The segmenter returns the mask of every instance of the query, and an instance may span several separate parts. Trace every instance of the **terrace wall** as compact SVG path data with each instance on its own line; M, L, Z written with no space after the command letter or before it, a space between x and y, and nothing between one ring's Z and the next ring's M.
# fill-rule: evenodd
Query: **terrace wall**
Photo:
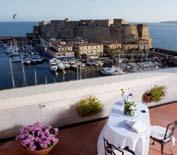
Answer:
M159 104L160 104L177 100L177 68L173 68L171 69L165 69L157 71L138 73L129 74L117 76L113 76L97 78L76 81L66 82L54 84L44 85L22 88L0 91L0 138L4 138L16 135L18 132L19 127L33 123L38 121L42 122L56 126L63 126L71 124L104 117L108 116L113 104L121 99L121 95L120 89L130 89L134 96L135 102L141 102L141 100L143 93L154 85L165 85L167 88L167 95ZM81 118L78 114L75 109L75 103L85 96L89 96L92 95L96 96L104 103L104 109L102 113L96 116L89 117L85 118Z

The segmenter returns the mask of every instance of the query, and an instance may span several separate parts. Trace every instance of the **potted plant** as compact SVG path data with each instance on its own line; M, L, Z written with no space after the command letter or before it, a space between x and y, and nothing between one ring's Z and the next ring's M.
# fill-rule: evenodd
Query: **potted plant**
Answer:
M87 97L83 99L82 99L76 104L76 108L80 116L81 115L83 117L88 116L95 115L99 113L103 110L103 105L100 100L99 100L95 97L93 96L89 96L91 97Z
M149 90L145 92L142 98L143 102L147 103L152 102L159 102L166 94L166 90L164 86L155 86Z
M32 125L21 128L20 133L16 138L17 141L20 145L20 149L21 147L22 151L29 155L47 155L52 149L59 141L58 134L58 128L53 128L50 126L46 126L39 122Z

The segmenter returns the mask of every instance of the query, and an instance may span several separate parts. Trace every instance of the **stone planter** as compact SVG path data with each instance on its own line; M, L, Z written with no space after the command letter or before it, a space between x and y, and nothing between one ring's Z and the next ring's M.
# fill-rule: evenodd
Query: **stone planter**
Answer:
M53 145L45 149L37 151L32 152L28 151L22 147L20 143L18 142L17 142L19 146L19 149L22 150L20 151L24 153L24 155L49 155L49 154L55 146L56 145Z
M142 101L146 103L148 103L152 102L151 96L149 96L149 95L145 93L142 98Z

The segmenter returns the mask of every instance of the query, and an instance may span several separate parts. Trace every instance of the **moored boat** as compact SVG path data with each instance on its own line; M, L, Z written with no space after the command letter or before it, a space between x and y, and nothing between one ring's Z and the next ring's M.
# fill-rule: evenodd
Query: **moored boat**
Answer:
M123 74L124 73L121 68L115 67L106 67L101 69L101 73L105 75L114 75Z
M62 71L66 70L65 69L65 67L63 63L61 62L63 61L58 60L56 61L58 68Z
M55 71L56 72L58 68L59 67L55 64L50 64L50 69L51 71Z

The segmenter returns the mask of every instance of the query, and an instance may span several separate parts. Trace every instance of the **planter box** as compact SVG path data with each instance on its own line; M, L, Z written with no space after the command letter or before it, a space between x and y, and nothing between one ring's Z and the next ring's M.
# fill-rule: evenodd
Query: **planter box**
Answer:
M144 94L142 98L142 101L146 103L148 103L152 102L151 96L149 96L146 94Z

